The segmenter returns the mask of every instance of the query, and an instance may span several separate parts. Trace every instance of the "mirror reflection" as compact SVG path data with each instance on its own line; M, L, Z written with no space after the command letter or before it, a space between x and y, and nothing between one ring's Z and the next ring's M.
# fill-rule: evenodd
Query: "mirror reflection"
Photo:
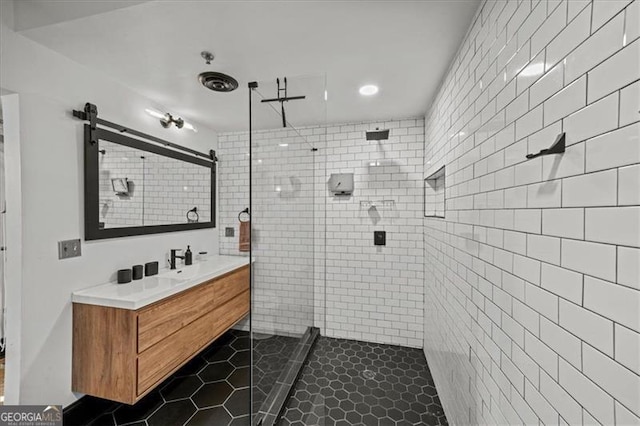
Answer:
M211 169L206 167L106 141L99 140L99 229L206 222L211 222Z

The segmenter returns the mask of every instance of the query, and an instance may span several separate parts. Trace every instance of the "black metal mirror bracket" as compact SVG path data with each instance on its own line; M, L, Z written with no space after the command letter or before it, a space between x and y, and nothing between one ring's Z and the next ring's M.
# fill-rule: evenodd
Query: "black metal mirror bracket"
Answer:
M86 103L83 111L73 110L72 112L74 117L84 120L89 121L90 125L90 134L89 139L92 144L98 143L97 138L95 132L97 125L97 106L90 103Z
M217 161L217 158L212 158L210 153L204 153L179 145L173 143L157 137L105 120L98 117L98 113L97 106L90 103L86 103L83 111L73 110L72 112L73 116L79 119L89 121L90 125L91 135L90 139L92 144L98 142L97 130L99 125L107 128L111 128L123 133L127 133L134 136L139 137L172 149L185 152L195 156L205 158L211 161Z
M564 132L558 136L553 144L550 148L541 150L539 153L533 154L527 154L526 157L528 159L532 159L541 156L552 154L560 154L565 152L565 137L566 133Z

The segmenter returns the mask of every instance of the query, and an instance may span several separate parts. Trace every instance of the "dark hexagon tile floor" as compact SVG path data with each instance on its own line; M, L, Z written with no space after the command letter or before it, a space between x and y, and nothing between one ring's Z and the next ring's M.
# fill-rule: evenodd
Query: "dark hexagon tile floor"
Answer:
M274 386L300 340L299 338L276 335L265 339L254 340L254 353L253 384L254 386L252 394L253 398L253 412L258 413L266 397Z
M421 350L320 337L317 342L287 404L279 426L314 426L354 425L367 426L447 425L430 373ZM82 402L64 413L64 426L196 426L200 425L235 426L250 426L249 393L253 395L253 411L257 412L276 382L299 341L294 337L276 336L254 340L253 390L249 388L250 366L250 340L247 332L230 330L142 400L132 406L90 397L83 398ZM365 377L368 372L374 373L374 377Z
M250 346L249 333L240 331L230 330L139 402L132 406L126 405L87 396L77 405L69 410L65 410L63 419L65 426L181 426L210 425L223 426L250 425L249 378ZM259 342L280 341L279 335L255 343L254 356L261 356ZM284 367L286 360L280 366L281 371Z
M365 426L448 425L447 420L436 391L435 385L422 350L402 347L320 337L317 342L286 405L280 426L331 426L336 425Z

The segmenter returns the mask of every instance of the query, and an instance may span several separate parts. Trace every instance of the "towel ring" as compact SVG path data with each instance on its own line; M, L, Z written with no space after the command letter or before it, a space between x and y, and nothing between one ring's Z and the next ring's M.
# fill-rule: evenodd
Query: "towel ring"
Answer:
M194 208L187 211L186 216L188 223L195 223L199 222L199 215L197 211L197 207L194 207Z
M241 211L238 215L238 219L240 223L249 222L250 220L250 215L249 210L250 209L246 208L245 209ZM241 216L243 213L247 215L249 218L246 220L242 220Z

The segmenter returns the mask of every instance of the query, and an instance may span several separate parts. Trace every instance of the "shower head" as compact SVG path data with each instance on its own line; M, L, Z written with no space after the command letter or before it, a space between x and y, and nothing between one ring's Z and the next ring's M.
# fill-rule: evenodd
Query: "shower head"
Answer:
M376 130L368 131L366 131L366 140L387 140L389 136L389 130L387 129L383 130L379 130L377 127Z
M230 92L234 90L238 87L238 82L232 77L222 73L208 71L202 73L198 75L199 80L203 86L210 90L218 92Z

